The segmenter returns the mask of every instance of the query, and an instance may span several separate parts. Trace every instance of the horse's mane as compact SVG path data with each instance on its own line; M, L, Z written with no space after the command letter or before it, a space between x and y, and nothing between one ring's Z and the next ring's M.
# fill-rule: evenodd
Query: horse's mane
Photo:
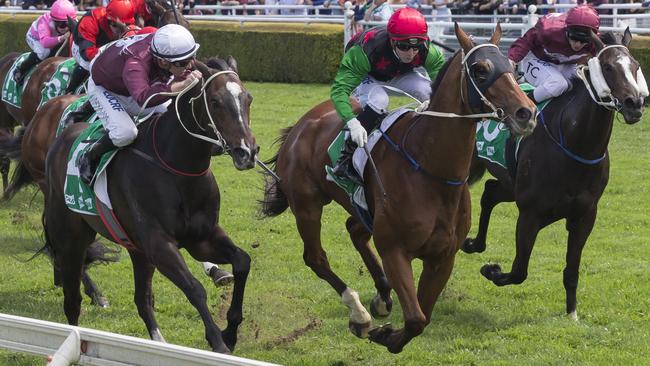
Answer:
M622 44L622 34L609 31L601 34L600 37L603 42L605 45L609 45Z
M231 69L230 68L230 67L225 60L222 59L218 57L211 57L206 61L206 65L211 68L216 69L222 71Z
M460 51L460 49L459 49L444 63L442 67L439 71L437 75L435 80L434 80L431 85L431 89L435 95L436 91L437 93L437 89L448 69L451 63L451 62Z

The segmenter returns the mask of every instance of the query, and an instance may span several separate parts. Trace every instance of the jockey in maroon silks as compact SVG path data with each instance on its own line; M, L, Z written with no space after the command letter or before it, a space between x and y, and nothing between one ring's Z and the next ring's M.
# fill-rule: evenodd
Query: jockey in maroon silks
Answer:
M97 54L100 47L118 39L126 29L124 28L135 23L133 3L129 0L113 0L105 7L100 7L87 12L80 20L73 34L72 54L77 64L73 72L69 83L65 93L69 94L74 92L88 76L89 68L90 63Z
M577 64L584 63L591 57L595 55L595 47L592 40L592 36L597 36L600 22L597 12L591 6L578 6L565 13L551 13L540 19L534 27L529 30L520 38L513 43L507 55L513 64L518 64L519 70L524 73L526 81L536 87L533 93L528 95L537 103L558 96L570 88L571 79L576 75Z

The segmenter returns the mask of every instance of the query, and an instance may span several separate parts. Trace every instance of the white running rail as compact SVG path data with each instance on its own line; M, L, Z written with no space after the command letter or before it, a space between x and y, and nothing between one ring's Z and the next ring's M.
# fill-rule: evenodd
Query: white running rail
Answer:
M50 366L66 366L74 362L81 365L112 366L138 365L145 366L177 365L190 366L220 365L229 366L271 366L275 364L205 351L186 347L85 328L5 314L0 314L0 348L47 357Z

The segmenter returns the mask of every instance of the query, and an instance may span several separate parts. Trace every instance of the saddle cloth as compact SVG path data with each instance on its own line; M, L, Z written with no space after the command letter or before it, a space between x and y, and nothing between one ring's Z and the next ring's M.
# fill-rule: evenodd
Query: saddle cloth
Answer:
M24 89L28 82L28 81L36 67L32 67L25 76L21 86L17 85L13 77L15 69L28 57L29 53L24 53L16 59L4 78L2 90L2 101L20 109L22 105L22 96Z
M41 99L39 103L39 108L46 102L55 97L62 95L69 83L73 71L76 66L76 62L73 58L69 58L58 65L55 71L47 82L44 83L44 86L41 92ZM75 94L81 94L85 92L85 87L86 81L75 90Z

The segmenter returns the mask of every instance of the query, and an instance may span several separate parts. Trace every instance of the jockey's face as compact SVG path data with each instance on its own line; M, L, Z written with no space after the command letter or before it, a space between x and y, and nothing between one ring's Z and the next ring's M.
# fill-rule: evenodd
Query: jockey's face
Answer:
M413 44L408 42L400 41L391 41L395 53L401 62L408 63L412 62L419 52L422 46L422 43Z
M578 51L585 47L588 43L572 39L569 38L569 43L573 51Z

